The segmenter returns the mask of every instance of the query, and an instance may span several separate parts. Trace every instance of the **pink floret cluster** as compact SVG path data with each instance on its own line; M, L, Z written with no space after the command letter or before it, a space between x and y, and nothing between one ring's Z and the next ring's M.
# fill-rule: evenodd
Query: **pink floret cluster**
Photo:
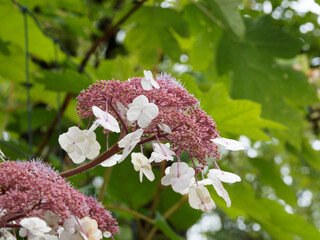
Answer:
M88 197L76 190L63 178L54 170L44 163L39 161L24 162L14 161L8 161L0 163L0 209L6 213L0 217L0 226L4 226L13 221L19 222L22 218L29 217L36 217L43 218L44 213L48 210L54 213L60 217L62 221L73 216L80 218L87 216L91 217L97 221L101 231L108 231L113 235L119 232L116 220L112 217L111 213L103 208L101 204L92 198Z
M148 137L161 132L158 124L164 123L170 127L172 134L161 134L159 140L163 140L171 142L173 146L172 150L179 156L183 150L188 153L191 159L196 158L199 162L198 171L207 165L206 158L211 157L219 159L220 157L217 146L210 139L218 138L218 132L215 124L212 118L205 113L200 107L199 101L185 89L174 78L167 74L162 74L155 77L160 89L144 90L141 85L141 77L131 79L124 81L114 80L106 81L102 80L90 85L88 89L83 91L78 95L77 100L78 107L76 109L80 118L87 118L92 116L92 107L97 106L102 109L106 109L106 103L108 103L108 112L119 119L117 101L127 108L130 103L138 96L143 95L147 97L150 102L156 104L159 109L159 114L145 130L143 135ZM122 120L122 124L126 124L125 128L134 130L136 126L128 126L126 122Z

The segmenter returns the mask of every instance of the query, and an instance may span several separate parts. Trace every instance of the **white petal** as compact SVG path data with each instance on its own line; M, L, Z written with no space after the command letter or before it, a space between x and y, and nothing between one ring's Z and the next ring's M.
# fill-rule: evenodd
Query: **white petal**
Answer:
M152 120L142 116L140 116L137 123L138 123L138 126L142 128L147 128L150 124Z
M219 179L215 179L211 178L209 179L211 180L214 187L218 195L223 198L226 202L227 203L227 207L230 207L231 205L231 201L227 191L225 189Z
M94 114L96 118L101 119L105 119L106 115L106 112L99 108L100 107L94 106L92 108L93 114Z
M179 192L184 190L189 187L190 179L187 179L177 178L173 180L172 187L175 192Z
M117 132L118 133L120 132L120 128L118 122L111 114L107 113L107 116L108 120L100 119L96 120L96 122L104 128L113 132Z
M159 124L158 123L159 128L163 131L169 134L172 134L172 132L169 126L163 123Z
M133 122L137 120L138 120L138 117L139 119L141 113L141 109L136 108L132 108L131 106L127 112L127 117L129 121Z
M115 165L122 157L122 155L118 154L116 154L112 156L106 160L101 163L101 166L106 167L110 167Z
M165 175L161 180L161 184L165 186L167 186L171 184L171 176L169 175Z
M149 119L154 119L158 116L159 110L157 106L158 105L152 104L154 103L149 103L143 110L143 115Z
M233 151L243 150L245 149L242 143L238 141L231 139L224 138L218 137L219 138L212 139L210 140L216 144L220 145L224 147L225 147L225 149Z
M151 169L143 168L142 170L145 176L151 181L153 181L155 178L154 174Z
M142 78L141 81L141 85L143 89L148 91L153 89L151 84L150 80L146 79L147 78Z
M130 154L134 147L129 146L129 147L124 148L124 151L123 149L121 157L118 162L119 163L120 163Z
M161 88L160 87L158 83L155 81L157 80L151 79L151 81L150 81L152 86L157 89Z
M141 96L136 97L130 105L129 103L129 109L130 107L134 107L140 109L141 109L146 105L150 102L149 101L147 97L143 95L139 95Z
M208 190L202 185L198 185L200 186L195 186L190 188L189 195L188 194L189 199L189 203L192 208L199 209L206 212L212 210L214 207L215 209L215 204L212 199Z
M80 154L76 151L75 151L71 153L68 152L68 154L71 159L75 164L79 164L83 162L84 160L85 162L86 156L84 154Z
M197 182L199 183L197 184L206 185L211 185L212 183L213 182L209 179L205 179Z
M151 80L149 79L153 79L153 75L151 71L149 70L144 70L143 72L146 79Z
M218 169L211 169L210 171L209 169L208 177L217 177L220 181L229 183L233 183L241 181L241 179L238 175L228 172L222 171Z
M139 172L139 177L141 183L143 180L143 171L141 168Z
M66 150L66 149L69 144L72 144L72 140L70 138L67 133L64 133L60 135L58 139L58 141L62 149Z
M156 152L152 152L150 159L150 162L156 161L154 162L158 163L162 161L166 159L163 158L163 155Z
M128 134L118 142L118 146L121 148L125 148L126 146L128 147L134 145L134 146L139 142L141 137L143 133L143 129L139 129L134 132Z

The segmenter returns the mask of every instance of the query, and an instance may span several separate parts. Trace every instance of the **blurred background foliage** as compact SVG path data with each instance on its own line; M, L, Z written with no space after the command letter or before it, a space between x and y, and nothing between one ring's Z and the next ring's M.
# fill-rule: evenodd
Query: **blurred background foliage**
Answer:
M74 167L70 159L60 151L57 140L58 135L79 122L75 110L77 94L97 79L113 79L125 80L134 76L141 76L144 69L151 69L153 73L170 72L183 83L185 87L199 99L204 110L213 117L222 136L241 140L246 146L246 151L239 153L226 153L219 164L222 169L236 173L242 178L242 182L227 187L232 201L230 208L210 189L217 206L213 212L204 214L191 208L184 198L159 184L166 163L156 167L156 180L152 182L145 181L141 185L129 159L111 169L99 167L69 179L81 191L91 195L97 195L106 207L112 211L119 222L120 232L116 239L249 239L320 239L320 153L320 105L319 101L320 73L320 0L290 0L145 0L141 1L123 0L22 0L18 1L0 0L0 147L9 160L26 159L35 154L62 171ZM25 51L25 17L27 21L29 46L29 56ZM26 57L28 57L30 84L26 84ZM97 134L101 145L105 146L105 135ZM28 108L31 109L31 125L28 124ZM30 88L30 105L27 98L27 88ZM31 151L29 137L33 137ZM116 137L111 135L111 141L116 141ZM80 126L87 127L83 121Z

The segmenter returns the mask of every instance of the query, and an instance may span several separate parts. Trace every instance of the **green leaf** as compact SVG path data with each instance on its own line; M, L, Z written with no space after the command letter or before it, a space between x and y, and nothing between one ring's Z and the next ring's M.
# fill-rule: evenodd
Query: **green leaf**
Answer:
M258 158L260 159L251 159L251 163L259 170L259 176L258 176L261 180L262 184L271 186L276 192L277 196L282 199L288 204L291 205L295 205L297 201L295 194L295 192L287 185L283 182L279 169L278 170L273 162L274 161L269 161L262 159Z
M132 26L127 33L124 43L132 53L136 53L139 57L139 61L147 66L151 66L159 60L163 54L167 55L178 62L181 52L179 46L171 31L173 31L183 36L187 36L187 30L186 25L179 12L169 8L153 7L142 7L127 21Z
M144 183L140 183L139 178L139 172L135 171L131 162L128 158L120 164L115 165L113 168L109 184L107 190L113 200L119 201L128 204L132 208L137 209L150 201L155 196L157 188L155 187L156 181L151 182L144 177L143 182ZM157 180L158 172L155 168L153 171Z
M240 38L243 38L245 34L245 26L241 15L239 11L238 7L241 2L242 1L236 0L215 0L210 3L213 5L213 10L220 19L222 20L223 24L226 24L231 30L234 34Z
M231 100L228 96L227 92L223 84L217 84L211 87L211 89L205 93L202 93L196 90L197 88L189 76L183 74L182 78L187 88L191 90L196 97L201 100L201 104L206 112L213 117L214 120L223 136L227 133L231 135L245 135L254 140L268 140L269 136L262 130L265 128L284 129L285 127L278 123L265 119L261 118L261 107L259 104L246 100Z
M24 18L23 14L19 8L14 5L11 1L2 1L0 11L0 21L2 24L0 33L0 37L6 42L17 44L21 49L25 49L25 31ZM29 53L36 56L36 57L47 61L54 59L54 45L53 41L46 36L41 32L36 24L32 18L27 14L28 31L29 49ZM62 53L59 49L57 53Z
M252 189L246 184L242 183L240 184L232 185L227 188L231 199L233 200L231 208L238 208L242 210L242 211L246 211L251 218L256 221L275 239L283 240L284 239L295 239L294 236L298 236L303 239L316 239L320 238L320 234L316 227L304 220L302 217L295 214L290 214L285 211L283 206L273 200L265 199L260 198L256 197Z
M156 212L156 216L154 220L155 227L156 225L169 239L174 240L182 240L185 238L180 237L177 233L176 234L168 224L166 221L159 212Z
M114 79L123 81L128 79L134 76L137 72L137 66L133 64L132 63L132 62L136 62L136 56L126 57L119 56L114 59L109 59L105 60L100 63L98 68L96 69L94 73L97 77L99 79L109 80Z
M25 54L22 49L22 48L15 44L11 43L6 45L7 46L8 54L2 54L0 51L0 76L6 79L17 82L25 82L26 80L25 61ZM35 68L34 64L30 61L29 62L29 69L31 73Z
M302 41L296 37L291 36L290 34L286 33L279 27L274 25L270 16L266 16L256 19L246 19L246 40L250 42L257 48L259 49L264 53L262 54L271 55L284 58L292 58L298 54L302 46Z
M182 41L181 38L177 37L179 39L179 43L182 49L188 48L186 49L189 51L190 63L195 71L202 71L207 69L214 56L214 48L221 30L216 27L210 19L197 8L192 4L190 4L184 8L183 15L189 26L190 32L190 43L186 45L186 40Z
M262 116L269 119L279 122L287 126L288 130L279 132L274 132L276 137L280 137L287 140L296 147L299 148L301 139L299 136L302 130L303 123L303 119L301 115L292 105L297 105L310 104L317 101L316 93L313 87L308 83L307 78L303 73L295 71L291 68L278 65L272 58L272 57L262 53L261 50L251 45L240 45L232 42L225 36L220 39L217 65L221 73L230 71L232 73L231 78L232 82L231 86L231 97L236 98L248 99L260 103L262 107Z
M35 80L40 83L45 85L46 89L55 91L68 92L72 92L78 94L81 90L85 89L92 83L88 78L86 75L78 73L77 71L71 69L67 69L63 72L45 71L46 70L40 71L43 73L43 77L36 77Z

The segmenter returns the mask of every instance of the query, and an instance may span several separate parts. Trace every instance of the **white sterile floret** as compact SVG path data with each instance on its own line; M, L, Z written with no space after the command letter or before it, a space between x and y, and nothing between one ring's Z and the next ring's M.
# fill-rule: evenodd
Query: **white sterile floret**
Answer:
M94 132L86 130L83 130L83 131L86 135L87 139L89 143L89 151L86 155L87 158L89 159L93 159L98 156L100 151L101 147L99 143L96 139L96 134Z
M129 107L128 111L127 112L127 116L128 120L132 122L137 121L139 127L144 128L148 127L153 119L155 119L158 115L159 111L158 107L154 104L153 103L149 103L149 101L147 97L143 95L140 95L134 99L132 103L128 105Z
M101 230L98 229L98 225L96 220L89 217L85 217L81 219L80 222L82 229L84 232L84 234L82 233L83 236L85 234L89 240L98 240L102 239L102 234Z
M226 202L228 207L232 206L231 205L231 201L227 191L226 191L221 182L221 181L229 183L233 183L236 182L241 181L241 178L235 174L227 172L222 171L217 169L210 169L208 175L207 173L208 178L214 187L218 195L223 198Z
M61 134L58 139L60 146L66 151L73 162L78 164L79 163L83 162L86 158L86 153L87 155L90 151L90 143L88 139L86 134L76 126L75 126L68 128L68 132Z
M238 141L231 139L224 138L218 137L219 138L211 139L211 141L223 147L228 150L235 151L243 150L245 149L242 143Z
M93 112L96 118L97 118L94 123L95 125L97 124L103 127L104 129L119 133L120 132L120 128L117 120L110 114L106 112L95 106L93 106L92 109Z
M143 129L139 129L134 132L129 134L128 134L118 142L118 146L121 148L124 148L123 151L121 159L118 161L119 163L125 159L139 142L140 142L140 139L143 133Z
M148 71L144 70L143 73L144 71L144 76L145 76L141 81L141 85L144 90L152 90L153 88L153 87L157 89L161 88L160 87L159 85L153 78L152 72L150 70Z
M188 194L189 202L190 206L195 209L199 209L205 212L207 212L215 208L215 204L211 197L209 192L206 187L203 186L203 185L200 185L196 186L192 186L189 191L189 196Z
M32 238L43 236L44 234L49 232L51 229L52 228L48 227L45 221L37 217L32 217L28 218L25 218L20 221L20 224L23 228L20 229L19 234L21 237L25 237L28 235L32 235Z
M142 182L143 177L143 173L150 181L153 181L155 178L154 174L153 174L151 165L148 158L147 158L141 153L132 153L131 156L132 160L131 161L134 166L134 168L135 170L140 172L140 182Z
M52 229L49 233L51 234L55 234L56 232L60 227L59 223L58 223L61 219L60 217L51 211L49 210L47 210L44 215L43 217L45 222L46 222L48 226Z
M117 154L116 154L112 156L106 160L101 163L101 166L105 167L109 167L113 166L119 162L121 160L122 156L123 155Z
M159 123L161 124L158 124L159 128L163 131L169 134L172 134L172 132L169 126L163 123Z
M174 160L173 155L177 155L170 149L170 145L169 143L163 144L155 143L154 146L154 151L151 155L150 162L154 161L156 162L160 162L164 160L172 161Z
M65 220L63 225L64 229L63 230L60 234L60 240L98 240L102 239L102 232L98 229L98 225L96 221L97 220L92 219L89 217L85 217L81 219L73 216L69 219Z
M210 178L218 178L220 181L228 183L233 183L241 181L241 178L237 175L233 173L228 172L220 170L221 169L211 169L207 175Z
M194 169L190 167L185 163L180 161L178 170L178 163L173 163L169 170L169 171L170 172L166 171L166 174L161 180L162 185L172 185L172 187L174 191L179 193L184 191L185 189L189 188L191 179L192 179L195 173Z

